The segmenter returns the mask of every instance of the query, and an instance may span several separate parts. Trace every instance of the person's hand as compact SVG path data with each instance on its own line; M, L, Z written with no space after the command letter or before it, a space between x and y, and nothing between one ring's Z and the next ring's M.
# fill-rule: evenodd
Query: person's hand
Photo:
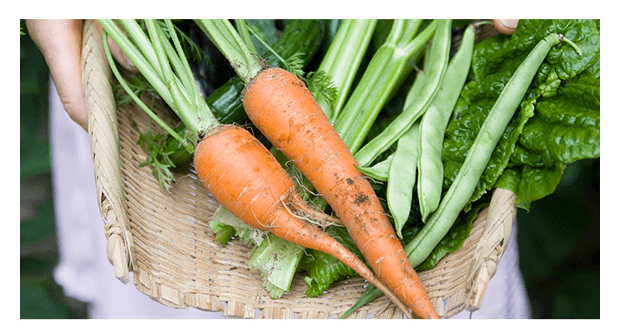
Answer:
M26 20L26 25L29 35L44 57L64 108L72 120L76 122L87 131L87 107L81 80L81 73L80 64L82 37L82 20L33 20ZM137 72L136 68L114 43L110 43L111 51L116 61L123 67L132 72Z
M503 34L510 35L514 32L518 24L519 19L493 19L494 25L497 30L498 31Z

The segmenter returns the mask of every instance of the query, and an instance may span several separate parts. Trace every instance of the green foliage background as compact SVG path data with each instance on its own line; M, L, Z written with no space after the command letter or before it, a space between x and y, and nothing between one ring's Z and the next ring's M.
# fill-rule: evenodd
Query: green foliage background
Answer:
M518 233L520 264L532 305L534 319L598 319L600 315L600 159L587 161L579 161L568 166L556 191L551 195L532 204L529 213L523 210L518 211ZM53 279L52 272L58 261L58 251L56 243L50 164L50 153L47 135L48 119L48 96L49 72L41 55L28 36L23 35L20 44L20 318L25 319L52 319L87 318L87 304L67 297ZM26 32L22 19L20 23Z

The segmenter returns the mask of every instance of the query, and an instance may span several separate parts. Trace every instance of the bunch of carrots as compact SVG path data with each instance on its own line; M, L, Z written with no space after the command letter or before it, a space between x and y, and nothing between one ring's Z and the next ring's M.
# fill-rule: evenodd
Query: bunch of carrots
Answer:
M386 295L409 316L430 319L439 318L413 267L412 245L406 253L399 240L401 226L395 229L368 179L368 174L389 175L389 169L371 165L389 147L419 135L419 120L424 111L440 102L433 99L443 88L444 78L465 82L473 41L473 27L467 28L465 50L460 54L459 69L448 68L452 20L395 20L390 32L370 63L361 80L348 98L349 91L376 24L374 20L344 21L316 74L328 76L337 93L333 96L319 95L317 101L304 81L295 74L282 68L268 66L255 50L249 32L258 36L255 28L247 26L243 20L236 20L237 29L227 20L196 20L197 24L228 60L245 85L242 97L244 109L250 120L273 145L293 163L332 210L364 256L363 261L311 221L324 219L326 214L308 204L301 196L294 181L270 151L245 128L230 124L220 124L199 92L175 26L170 20L145 20L140 24L134 20L101 20L105 42L110 35L159 95L171 108L188 129L185 137L163 123L130 89L114 65L107 43L104 42L113 73L132 98L194 157L194 166L200 179L208 190L225 208L252 228L264 230L287 241L332 255L357 272L382 294ZM412 69L409 63L426 56L424 84L414 84L412 98L407 98L404 112L377 138L365 145L364 139L380 110ZM441 203L441 209L450 216L441 220L453 222L456 211ZM439 220L435 211L440 199L427 212L432 222ZM435 239L447 232L448 225L444 224L432 234ZM303 220L296 214L301 212L310 220ZM435 122L422 119L423 124Z

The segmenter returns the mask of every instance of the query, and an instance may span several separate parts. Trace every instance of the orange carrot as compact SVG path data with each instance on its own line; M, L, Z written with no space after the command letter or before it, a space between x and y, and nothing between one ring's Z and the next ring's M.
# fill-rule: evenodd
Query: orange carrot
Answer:
M294 75L280 68L270 68L259 73L246 87L243 93L243 105L250 119L271 143L294 163L327 202L340 219L378 277L420 318L438 318L425 289L418 278L396 236L395 232L370 184L363 174L356 168L358 164L306 87L304 83ZM262 185L272 185L276 182L262 182Z
M408 309L376 276L361 260L333 238L315 226L301 220L292 213L294 209L305 210L306 204L296 189L294 182L270 152L251 134L244 129L233 125L221 125L208 133L195 147L194 160L196 172L211 194L228 210L251 227L270 232L279 237L304 247L318 250L330 254L343 262L381 290L407 314Z

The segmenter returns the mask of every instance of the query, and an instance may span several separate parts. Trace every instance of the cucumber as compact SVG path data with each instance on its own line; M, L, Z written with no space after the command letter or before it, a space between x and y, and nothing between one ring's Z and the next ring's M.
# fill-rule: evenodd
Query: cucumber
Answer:
M217 89L206 99L206 101L210 109L221 124L242 124L246 122L248 118L243 108L241 97L241 93L245 86L242 80L237 76L235 76Z
M289 20L282 34L272 47L282 57L286 59L300 52L305 65L309 63L318 50L325 36L325 23L321 20ZM245 86L243 81L236 75L212 93L206 100L209 107L221 124L243 124L249 120L242 105L241 94ZM176 166L189 162L192 158L185 148L179 146L179 142L169 135L167 139L167 149L177 148L171 156ZM270 67L282 66L275 56L267 53L264 58ZM183 122L175 130L182 135L185 131Z
M168 135L166 139L164 152L172 152L169 156L170 160L177 166L189 162L193 158L193 154L189 152L184 147L180 147L179 142L175 138L170 135ZM179 123L173 130L181 136L184 137L185 133L187 129L184 123Z

